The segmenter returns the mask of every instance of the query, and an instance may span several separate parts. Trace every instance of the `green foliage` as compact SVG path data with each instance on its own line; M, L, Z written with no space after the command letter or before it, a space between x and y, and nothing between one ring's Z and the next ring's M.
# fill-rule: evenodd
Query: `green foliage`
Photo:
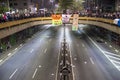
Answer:
M15 34L13 35L11 35L10 40L11 45L15 45L16 43L16 38Z
M83 5L82 4L83 0L78 0L80 1L74 1L73 6L70 8L76 11L82 10L83 9Z
M8 11L8 8L4 6L0 6L0 13L3 13Z
M65 10L70 8L73 4L74 2L74 0L59 0L59 3L60 9L65 9Z
M75 11L79 11L83 9L83 1L85 0L76 0L78 1L74 0L59 0L59 6L58 10L65 10L69 9Z

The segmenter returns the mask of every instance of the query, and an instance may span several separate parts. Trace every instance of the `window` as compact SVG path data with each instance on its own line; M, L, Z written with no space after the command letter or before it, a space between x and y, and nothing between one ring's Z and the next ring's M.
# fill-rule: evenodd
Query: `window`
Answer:
M24 3L24 6L27 6L27 3Z
M12 5L14 4L10 3L10 7L14 6Z
M14 6L17 6L19 4L15 3L14 2Z

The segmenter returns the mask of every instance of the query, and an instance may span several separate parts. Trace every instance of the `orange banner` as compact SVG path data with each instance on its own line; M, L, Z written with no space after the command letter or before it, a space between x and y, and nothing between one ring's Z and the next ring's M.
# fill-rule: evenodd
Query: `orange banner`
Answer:
M52 15L52 24L55 25L61 25L62 23L62 16L60 15Z

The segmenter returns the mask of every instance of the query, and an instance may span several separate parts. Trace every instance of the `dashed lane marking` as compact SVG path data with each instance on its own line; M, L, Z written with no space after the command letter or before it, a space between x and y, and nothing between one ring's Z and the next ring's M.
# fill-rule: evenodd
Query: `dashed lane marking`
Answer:
M13 77L18 70L17 68L11 75L9 78L10 79Z
M111 47L113 46L109 45L110 48L113 48Z
M32 77L32 80L34 78L38 70L37 68L36 68Z
M44 51L45 54L47 51L47 47Z
M92 58L90 58L90 60L92 63L93 65L94 63L94 62Z
M82 47L86 47L85 46L82 42Z
M54 76L53 72L51 75Z
M74 58L74 60L77 60L77 58Z
M87 64L86 60L84 63Z
M40 68L43 66L39 65L39 69Z

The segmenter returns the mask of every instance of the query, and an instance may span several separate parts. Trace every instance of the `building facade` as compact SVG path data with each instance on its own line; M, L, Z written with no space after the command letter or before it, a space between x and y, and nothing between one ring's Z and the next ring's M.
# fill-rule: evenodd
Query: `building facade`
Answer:
M34 9L35 5L32 0L9 0L9 3L10 9L14 11L23 13L24 12L30 12L33 7Z
M92 11L100 10L104 12L110 12L115 11L115 0L84 0L84 7L87 9L94 10Z
M9 5L9 0L0 0L0 13L8 12L10 10Z
M116 11L120 11L120 0L116 0L115 5L115 7Z

